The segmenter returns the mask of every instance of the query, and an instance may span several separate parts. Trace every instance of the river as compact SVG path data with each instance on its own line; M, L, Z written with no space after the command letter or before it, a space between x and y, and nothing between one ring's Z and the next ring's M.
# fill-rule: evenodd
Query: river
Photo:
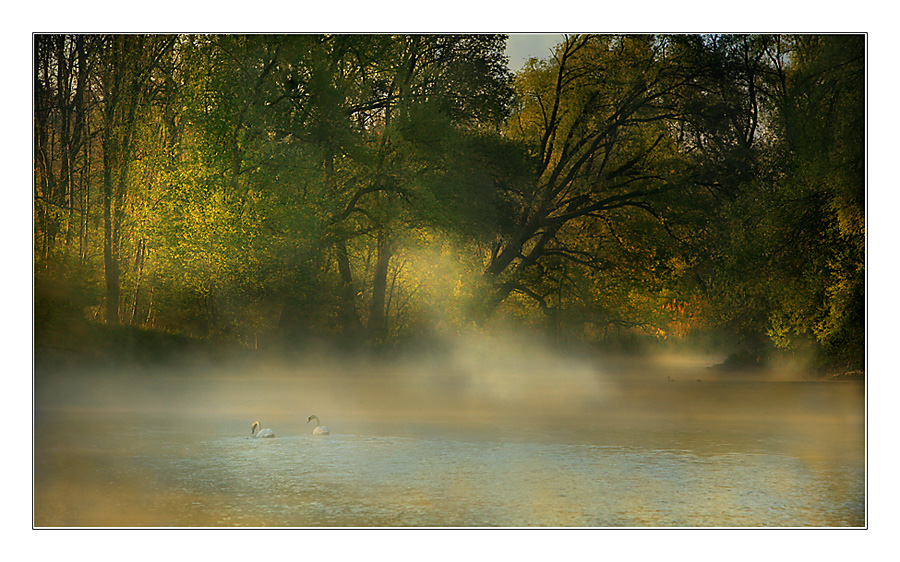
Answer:
M238 365L215 372L75 373L37 376L35 385L34 432L34 526L39 527L843 527L866 526L865 384L858 382L821 382L769 376L716 375L701 363L642 364L626 370L605 368L602 363L560 359L474 367L463 362L389 365L376 369L362 365L280 365L254 371ZM255 419L276 432L275 439L252 439L249 426ZM327 436L312 435L307 416L316 413L332 432Z

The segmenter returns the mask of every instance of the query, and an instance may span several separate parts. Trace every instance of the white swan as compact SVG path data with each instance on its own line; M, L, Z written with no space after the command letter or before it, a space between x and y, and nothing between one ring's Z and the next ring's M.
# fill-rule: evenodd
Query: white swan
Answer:
M251 436L255 438L274 438L275 436L274 432L270 429L260 429L260 425L258 421L254 421L251 425Z
M312 433L316 435L328 435L329 431L327 427L319 424L319 420L318 416L314 415L309 415L307 422L308 423L314 419L316 423L316 427L313 429Z

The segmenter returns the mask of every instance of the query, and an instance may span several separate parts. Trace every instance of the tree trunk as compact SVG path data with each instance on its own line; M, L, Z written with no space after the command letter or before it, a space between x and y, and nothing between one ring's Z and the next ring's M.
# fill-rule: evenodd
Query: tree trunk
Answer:
M547 244L552 240L561 225L539 227L537 222L528 225L493 258L483 273L482 278L487 290L473 320L477 323L481 323L489 319L498 306L502 303L517 286L522 273L537 262L543 254ZM538 235L538 239L526 253L525 248L528 241ZM501 273L512 269L503 281L500 280ZM519 261L513 267L513 263L518 257Z
M122 226L124 219L124 203L127 186L127 171L130 159L136 112L146 86L143 82L141 64L144 47L141 37L121 36L111 38L109 73L106 77L104 97L106 102L103 136L103 164L104 259L106 288L106 319L109 324L119 323L120 277L118 258Z
M362 324L356 308L356 291L353 279L345 240L341 239L335 246L339 272L342 282L342 289L341 293L344 333L351 338L357 338L362 332Z
M116 247L117 233L113 215L114 199L114 193L112 173L112 160L109 155L105 154L104 162L103 189L104 237L104 256L106 295L106 322L113 325L118 323L119 283L119 273ZM104 147L105 153L108 147Z
M135 260L135 266L137 270L137 280L132 302L131 323L133 325L137 323L137 314L143 278L144 264L146 252L146 246L145 241L142 237L138 244L137 254Z
M368 329L370 340L374 342L384 342L386 335L386 300L387 278L389 263L392 256L385 232L381 231L378 236L377 243L377 256L373 284L373 288Z

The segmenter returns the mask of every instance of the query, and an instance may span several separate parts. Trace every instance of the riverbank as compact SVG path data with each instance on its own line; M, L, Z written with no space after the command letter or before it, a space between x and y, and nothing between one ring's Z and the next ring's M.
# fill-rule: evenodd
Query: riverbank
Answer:
M181 372L198 371L246 362L281 361L310 357L355 359L367 363L382 363L418 357L437 357L458 352L462 342L428 338L372 347L361 343L350 343L337 339L311 338L255 350L234 340L200 338L124 325L114 326L82 320L56 320L34 327L33 366L36 373L74 372L85 369L127 368L136 371L175 367ZM724 356L687 350L668 344L651 345L645 342L641 347L625 349L620 345L603 346L583 344L561 350L549 344L547 350L569 356L577 355L588 361L598 360L608 368L629 371L654 360L678 365L690 359L691 367L705 368L719 377L762 375L774 371L791 374L801 380L865 380L865 370L844 365L821 365L786 352L739 352ZM491 345L497 347L491 354L497 357L517 355L516 347L504 349L512 339L498 335Z

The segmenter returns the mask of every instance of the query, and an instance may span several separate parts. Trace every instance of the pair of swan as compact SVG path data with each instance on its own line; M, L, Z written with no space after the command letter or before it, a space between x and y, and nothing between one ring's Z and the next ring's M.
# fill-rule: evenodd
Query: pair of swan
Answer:
M258 421L254 421L251 425L251 437L256 438L275 438L275 433L270 429L260 429L261 427ZM321 423L317 415L312 415L308 417L307 424L315 419L316 425L311 433L315 435L328 435L329 431L327 427L319 424Z

